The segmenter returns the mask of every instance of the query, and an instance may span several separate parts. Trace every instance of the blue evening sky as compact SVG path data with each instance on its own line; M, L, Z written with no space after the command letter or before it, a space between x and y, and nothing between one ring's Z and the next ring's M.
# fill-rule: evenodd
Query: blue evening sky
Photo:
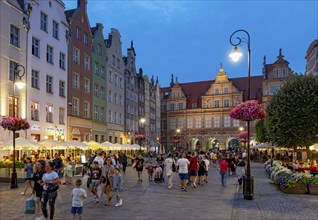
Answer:
M232 48L229 42L230 35L237 29L244 29L248 31L251 37L251 75L262 75L263 55L267 56L267 64L275 61L281 48L286 60L290 62L290 67L296 72L304 73L306 65L305 55L310 44L313 40L318 38L318 0L264 1L215 1L211 0L201 1L182 0L168 1L156 1L146 0L142 1L88 0L88 14L91 26L95 26L96 23L102 23L104 27L104 35L107 39L111 28L117 28L121 34L123 55L127 55L127 49L130 45L131 40L133 40L136 53L136 69L143 68L143 72L149 76L159 77L160 86L165 87L169 85L172 72L180 83L196 81L213 80L219 70L220 62L230 78L247 76L247 45L243 44L240 48L243 53L244 59L235 64L227 57ZM76 8L77 0L64 0L67 10Z

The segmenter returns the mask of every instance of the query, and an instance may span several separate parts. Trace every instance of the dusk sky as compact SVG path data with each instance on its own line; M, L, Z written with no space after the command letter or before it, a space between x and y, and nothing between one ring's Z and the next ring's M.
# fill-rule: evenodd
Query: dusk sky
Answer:
M214 80L222 61L223 68L230 78L247 76L247 45L245 44L239 48L243 54L244 59L234 64L227 56L233 48L229 42L229 38L236 29L244 29L249 32L251 39L251 75L262 75L263 56L266 55L268 64L276 61L280 47L286 60L290 62L289 66L296 72L305 73L306 62L305 58L306 52L311 42L318 38L318 5L317 0L307 1L303 0L285 1L215 1L211 0L203 1L152 1L148 0L142 1L88 0L88 16L92 27L97 23L102 23L104 27L104 37L107 38L111 28L116 28L121 34L123 55L127 55L127 49L130 45L131 40L133 40L136 53L136 69L143 68L143 72L149 76L159 77L161 87L169 86L172 72L180 83L197 81ZM76 8L77 0L63 0L67 10ZM239 37L247 37L242 33Z

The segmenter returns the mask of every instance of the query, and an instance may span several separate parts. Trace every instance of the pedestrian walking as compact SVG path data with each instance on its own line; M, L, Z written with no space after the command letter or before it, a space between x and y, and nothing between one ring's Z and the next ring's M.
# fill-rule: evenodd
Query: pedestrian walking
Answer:
M104 201L104 205L107 206L113 197L111 192L113 183L113 177L115 169L114 165L112 165L112 162L110 157L107 157L104 162L104 164L102 170L102 184L104 184L103 189L104 194L105 192L106 197Z
M198 185L202 185L203 187L204 183L204 175L206 170L206 166L205 162L202 157L202 156L199 157L199 161L198 164L199 162L198 177L199 177L198 180Z
M123 167L122 170L123 168L123 173L127 172L126 171L126 169L128 162L128 161L127 157L125 153L123 153L122 156L122 163Z
M182 190L187 191L187 184L189 176L188 175L188 167L190 164L189 160L187 159L186 158L186 154L184 153L182 153L181 158L177 160L177 164L176 162L177 167L177 171L179 174L181 189Z
M209 157L210 156L206 155L204 160L205 164L205 166L204 179L205 183L208 183L208 171L210 166L210 162Z
M59 188L60 180L58 174L53 170L54 166L53 162L49 161L48 161L45 167L47 173L43 174L41 185L43 186L43 189L41 203L42 211L45 219L49 218L48 217L47 204L49 201L50 215L50 219L52 220L54 219L55 207L55 203L57 196L57 192Z
M72 183L73 171L73 165L72 165L70 157L67 157L66 162L67 160L64 170L64 179L65 179L63 184L70 184Z
M172 159L172 155L173 154L169 153L164 163L167 177L168 177L168 187L169 189L172 188L173 184L172 182L174 173L172 167L174 163L175 166L175 162L173 158Z
M228 167L229 166L227 160L226 162L225 157L222 157L222 158L219 163L219 167L221 178L221 182L223 187L224 186L225 188L226 184L226 179L227 175Z
M189 167L189 171L190 179L192 187L196 188L196 184L198 173L199 166L198 159L195 155L195 152L192 152L191 154L191 158L188 159L190 163Z
M54 171L59 175L57 176L61 177L61 173L63 166L63 162L59 154L57 154L56 152L55 157L53 161L54 167Z
M34 165L31 160L30 157L27 157L25 160L24 168L25 176L26 184L25 182L25 187L23 192L20 193L23 195L25 195L28 188L30 187L30 188L33 193L32 179L33 181L33 171Z
M41 184L43 176L46 171L45 170L45 161L41 159L36 162L36 170L33 176L34 186L34 190L36 197L36 214L35 218L39 218L41 215L42 214L41 209L41 200L43 191L43 187Z
M93 164L93 165L90 170L90 180L91 178L90 190L94 195L95 196L95 200L94 202L95 204L99 202L99 198L98 194L97 189L100 184L101 177L102 175L102 171L99 165L98 161L94 161Z
M138 181L142 181L142 175L144 164L144 160L141 155L142 154L138 154L138 156L136 159L135 157L136 169L138 177Z
M243 179L243 177L246 171L246 163L244 161L242 156L239 156L238 159L236 166L236 175L238 179L239 187L243 186L242 185Z
M82 188L81 189L82 184L82 180L77 178L75 186L76 184L76 186L72 191L72 209L71 207L72 220L75 220L76 213L78 214L79 218L79 220L82 220L83 207L84 199L88 198L87 197L86 191Z
M123 204L123 200L120 194L120 191L122 191L123 179L119 168L115 168L115 170L113 178L113 190L115 191L117 202L115 205L115 207L118 207L122 205Z

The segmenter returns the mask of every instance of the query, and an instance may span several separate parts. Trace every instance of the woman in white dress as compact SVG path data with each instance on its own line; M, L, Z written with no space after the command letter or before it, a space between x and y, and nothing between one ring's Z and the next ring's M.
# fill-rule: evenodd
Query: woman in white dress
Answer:
M168 185L169 183L168 187L169 189L172 188L173 184L172 181L174 173L172 167L173 164L175 164L175 162L173 158L172 159L172 155L173 154L169 153L167 158L166 158L164 163L165 165L166 174L168 178Z

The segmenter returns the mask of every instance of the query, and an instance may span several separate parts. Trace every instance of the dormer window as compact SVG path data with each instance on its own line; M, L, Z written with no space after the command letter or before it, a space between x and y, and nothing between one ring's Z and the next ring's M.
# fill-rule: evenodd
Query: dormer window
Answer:
M215 94L219 94L219 88L215 88L214 92Z

